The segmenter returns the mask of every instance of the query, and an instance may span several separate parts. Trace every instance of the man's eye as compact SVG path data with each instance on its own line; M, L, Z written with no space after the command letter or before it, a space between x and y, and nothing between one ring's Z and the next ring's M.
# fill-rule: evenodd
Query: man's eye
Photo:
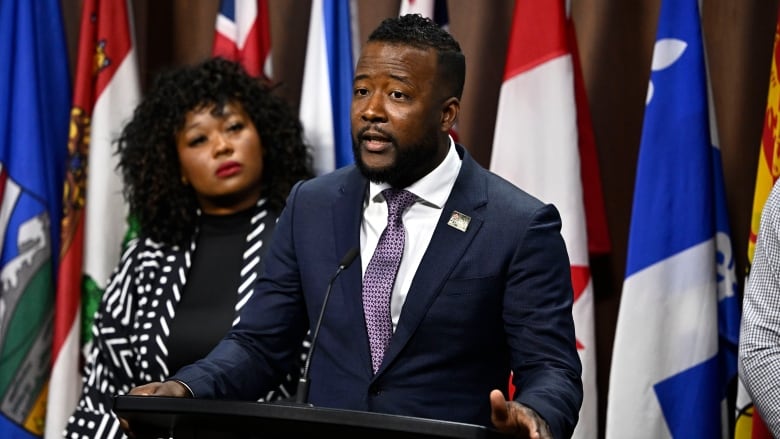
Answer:
M393 91L391 94L392 97L396 99L401 99L405 97L406 95L403 93L399 91Z

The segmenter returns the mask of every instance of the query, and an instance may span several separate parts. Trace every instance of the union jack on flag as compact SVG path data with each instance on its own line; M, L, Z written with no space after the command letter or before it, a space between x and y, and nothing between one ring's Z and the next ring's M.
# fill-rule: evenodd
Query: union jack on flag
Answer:
M217 17L214 41L211 54L241 63L250 75L272 78L270 29L269 28L267 0L221 0L219 12Z

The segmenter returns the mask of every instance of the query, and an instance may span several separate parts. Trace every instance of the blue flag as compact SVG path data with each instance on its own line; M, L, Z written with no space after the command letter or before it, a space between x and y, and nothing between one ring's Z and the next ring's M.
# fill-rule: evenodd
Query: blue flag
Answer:
M50 368L51 335L55 296L56 256L58 251L64 171L67 151L71 85L65 40L59 0L3 0L0 4L0 56L4 66L0 71L0 362L0 438L26 438L42 436L45 411L45 391Z
M739 318L739 306L719 149L711 142L708 106L707 79L697 0L674 1L664 0L661 7L640 147L629 236L627 264L613 350L607 412L607 438L719 438L723 436L721 407L729 381L736 378L736 354Z
M304 128L307 142L312 146L315 172L321 174L343 166L353 162L350 114L354 68L353 40L351 26L350 0L313 0L312 4L300 108L300 115Z

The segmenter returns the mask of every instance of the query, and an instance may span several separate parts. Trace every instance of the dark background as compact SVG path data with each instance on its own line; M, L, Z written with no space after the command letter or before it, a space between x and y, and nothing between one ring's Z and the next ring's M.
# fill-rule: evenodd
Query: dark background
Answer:
M597 145L612 252L591 260L594 281L600 432L603 427L613 337L624 272L636 161L660 0L570 0ZM701 0L702 24L715 102L737 272L741 279L747 264L747 250L754 186L766 103L773 41L779 0ZM459 139L482 165L489 167L497 99L501 84L514 0L449 0L450 31L460 43L467 59L467 79L458 126ZM133 0L132 7L138 58L143 90L161 68L197 62L210 55L219 0ZM282 82L278 92L296 108L299 103L311 0L269 0L273 53L274 79ZM361 41L385 17L398 15L400 0L357 0ZM75 62L81 7L80 0L62 0L72 66Z

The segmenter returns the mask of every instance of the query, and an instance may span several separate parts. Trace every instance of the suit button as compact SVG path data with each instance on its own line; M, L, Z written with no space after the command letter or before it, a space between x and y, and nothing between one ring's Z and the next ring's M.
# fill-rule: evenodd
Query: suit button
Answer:
M372 386L369 390L370 394L373 396L379 396L381 393L381 388L380 388L377 386Z

